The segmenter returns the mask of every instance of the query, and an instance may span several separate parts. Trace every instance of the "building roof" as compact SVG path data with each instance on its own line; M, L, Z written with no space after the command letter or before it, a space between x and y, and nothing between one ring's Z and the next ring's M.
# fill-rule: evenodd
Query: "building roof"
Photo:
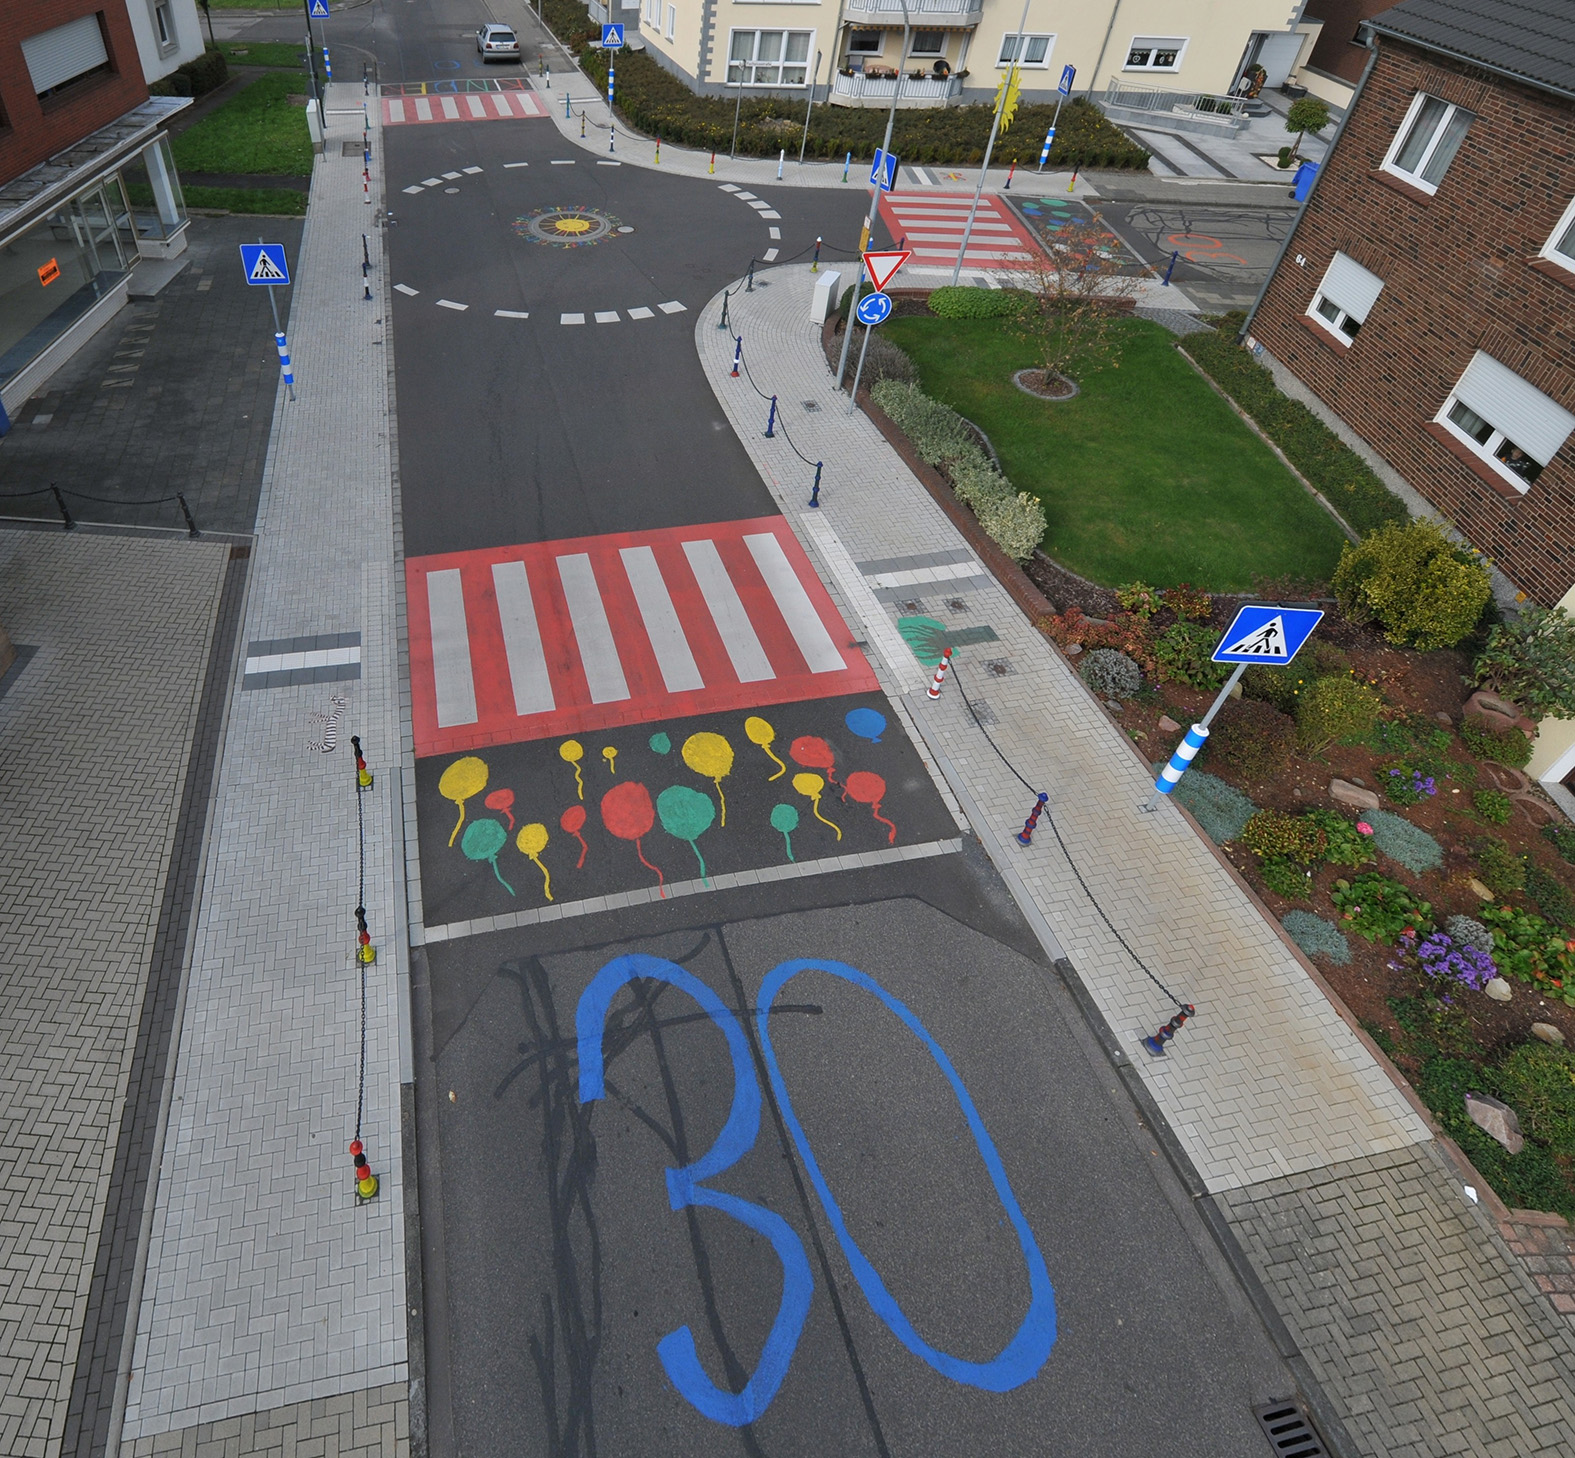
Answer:
M1518 78L1540 89L1575 99L1575 11L1569 0L1405 0L1367 22L1374 31Z

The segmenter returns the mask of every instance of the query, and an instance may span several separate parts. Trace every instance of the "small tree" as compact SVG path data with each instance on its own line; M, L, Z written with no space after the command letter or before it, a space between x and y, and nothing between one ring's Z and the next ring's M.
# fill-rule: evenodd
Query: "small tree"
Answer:
M1082 377L1119 364L1121 337L1118 325L1121 303L1136 294L1139 279L1131 261L1123 257L1120 242L1096 219L1089 222L1072 222L1056 229L1047 242L1048 254L1035 256L1023 280L1024 291L1016 316L1020 334L1032 343L1043 368L1046 391L1055 394L1058 381L1064 385L1061 393L1068 394L1072 368Z
M1306 133L1319 134L1331 121L1328 105L1324 101L1312 96L1304 96L1293 102L1288 110L1284 128L1297 136L1290 155L1294 158L1299 156L1299 149Z

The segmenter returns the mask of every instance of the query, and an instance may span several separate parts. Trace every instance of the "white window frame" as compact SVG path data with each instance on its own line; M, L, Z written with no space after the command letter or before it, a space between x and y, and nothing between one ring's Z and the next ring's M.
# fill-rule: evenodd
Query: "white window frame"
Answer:
M1499 477L1510 484L1519 494L1526 494L1536 477L1550 462L1539 461L1497 422L1489 420L1460 398L1460 386L1465 380L1464 372L1435 418L1435 422L1461 443ZM1534 462L1537 468L1531 480L1512 470L1499 459L1498 452L1506 446L1514 446ZM1482 441L1450 417L1457 407L1470 413L1490 430ZM1529 382L1523 382L1528 389L1536 390ZM1563 449L1562 441L1558 449Z
M1023 59L1018 62L1019 69L1049 69L1057 38L1057 33L1023 32L1020 39L1027 44L1020 47L1025 51L1031 50L1035 41L1043 40L1047 43L1041 60ZM995 69L1006 70L1011 66L1014 52L1020 48L1012 43L1019 40L1019 33L1007 32L1002 35Z
M1381 169L1404 180L1408 184L1429 195L1435 194L1458 153L1460 142L1437 182L1428 181L1423 174L1432 161L1440 141L1457 112L1476 118L1466 109L1420 90L1414 98L1381 165ZM1399 165L1397 159L1428 100L1439 101L1445 108L1427 144L1417 162L1416 171L1409 171ZM1464 141L1464 132L1459 140Z
M675 39L677 12L675 4L667 4L664 33L666 39L671 40ZM659 8L661 0L656 0Z
M167 52L176 48L179 43L175 34L172 6L169 0L151 0L151 7L156 39L161 51Z
M1127 48L1127 58L1122 67L1122 71L1165 74L1174 74L1180 71L1190 38L1134 35ZM1174 61L1167 65L1155 64L1152 58L1174 46ZM1150 60L1135 64L1131 61L1132 54L1139 49L1146 49Z
M1573 199L1550 234L1539 256L1571 272L1575 272L1575 201ZM1566 242L1570 250L1566 253L1559 250L1558 244L1562 241Z
M1349 265L1361 268L1349 255L1337 252L1325 272L1307 310L1307 316L1344 347L1349 347L1367 318L1365 313L1359 316L1349 311L1346 304L1360 301L1347 298L1343 304L1328 291L1329 276L1337 270L1337 260L1344 258ZM1379 293L1383 292L1383 281L1379 279ZM1326 304L1332 312L1323 312ZM1365 273L1371 274L1371 270L1361 269Z
M816 32L810 29L767 26L763 27L737 27L729 29L726 59L726 85L731 87L740 85L734 76L734 67L744 67L749 74L742 82L742 89L801 89L809 87ZM804 79L799 81L774 80L760 81L753 79L756 69L771 66L780 71L788 66L803 68ZM758 61L761 36L770 34L782 36L782 55L774 61ZM750 60L735 60L733 55L735 36L751 35L755 37ZM806 42L805 55L801 61L788 61L784 59L790 37L803 36Z

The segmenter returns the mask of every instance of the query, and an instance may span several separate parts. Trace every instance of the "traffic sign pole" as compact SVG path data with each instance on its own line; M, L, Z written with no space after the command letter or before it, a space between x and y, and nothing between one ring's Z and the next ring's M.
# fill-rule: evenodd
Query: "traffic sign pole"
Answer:
M852 415L857 410L857 392L860 382L872 330L872 326L866 324L864 340L860 352L855 377L850 393L850 402L847 408L847 414Z

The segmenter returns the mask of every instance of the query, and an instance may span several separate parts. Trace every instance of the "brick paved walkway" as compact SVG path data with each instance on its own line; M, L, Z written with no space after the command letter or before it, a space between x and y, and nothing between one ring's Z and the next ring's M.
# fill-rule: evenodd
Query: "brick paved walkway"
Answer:
M14 529L0 530L0 616L15 642L38 650L8 681L0 705L0 887L0 958L5 996L0 1007L0 1355L0 1452L11 1458L51 1458L60 1450L106 1205L121 1193L115 1157L164 892L209 648L226 572L227 548L204 542L144 540Z
M0 516L58 519L48 496L9 497L5 494L55 483L67 494L68 508L80 521L182 527L178 505L133 506L127 503L184 492L199 526L207 532L245 532L253 526L273 412L279 370L266 289L245 284L237 245L263 236L285 242L290 259L297 256L302 225L297 219L193 218L185 268L152 300L130 304L15 414L14 429L0 441ZM292 291L281 290L278 302L287 319Z
M755 293L734 295L729 306L757 386L778 396L787 433L764 439L766 405L746 378L729 378L733 347L715 300L695 325L698 350L724 410L851 621L862 621L882 682L923 736L1020 903L1069 957L1092 1005L1166 1121L1201 1190L1211 1191L1359 1453L1377 1455L1566 1454L1575 1450L1575 1336L1440 1158L1426 1124L1322 992L1304 963L1174 806L1141 816L1152 777L1123 735L977 561L957 530L869 420L835 392L808 311L813 278L803 266L757 274ZM963 686L1004 754L1050 794L1049 806L1084 877L1128 943L1198 1011L1160 1062L1138 1045L1172 1010L1111 936L1043 826L1030 849L1008 841L1031 798L1003 765L956 690ZM925 676L894 627L898 612L930 614L953 628L992 629L995 639L957 652L957 682L932 706L921 691ZM824 462L821 509L806 506L813 469L796 456L788 437L807 458Z
M363 302L359 236L373 210L363 206L359 157L341 157L341 137L360 138L360 87L336 87L329 99L329 145L314 174L309 222L297 264L298 326L292 336L298 400L277 402L258 514L258 539L242 634L244 649L322 634L359 634L360 676L330 683L235 686L192 955L176 1086L148 1255L123 1440L132 1453L396 1453L406 1449L404 1224L400 1141L401 1009L407 1005L399 867L402 851L395 554L384 297ZM365 799L367 858L364 903L379 958L369 972L364 1137L382 1188L374 1202L356 1204L348 1144L355 1127L360 971L354 958L357 804L349 735L359 734L378 777ZM330 714L334 694L346 700L333 753L313 752L314 714Z

